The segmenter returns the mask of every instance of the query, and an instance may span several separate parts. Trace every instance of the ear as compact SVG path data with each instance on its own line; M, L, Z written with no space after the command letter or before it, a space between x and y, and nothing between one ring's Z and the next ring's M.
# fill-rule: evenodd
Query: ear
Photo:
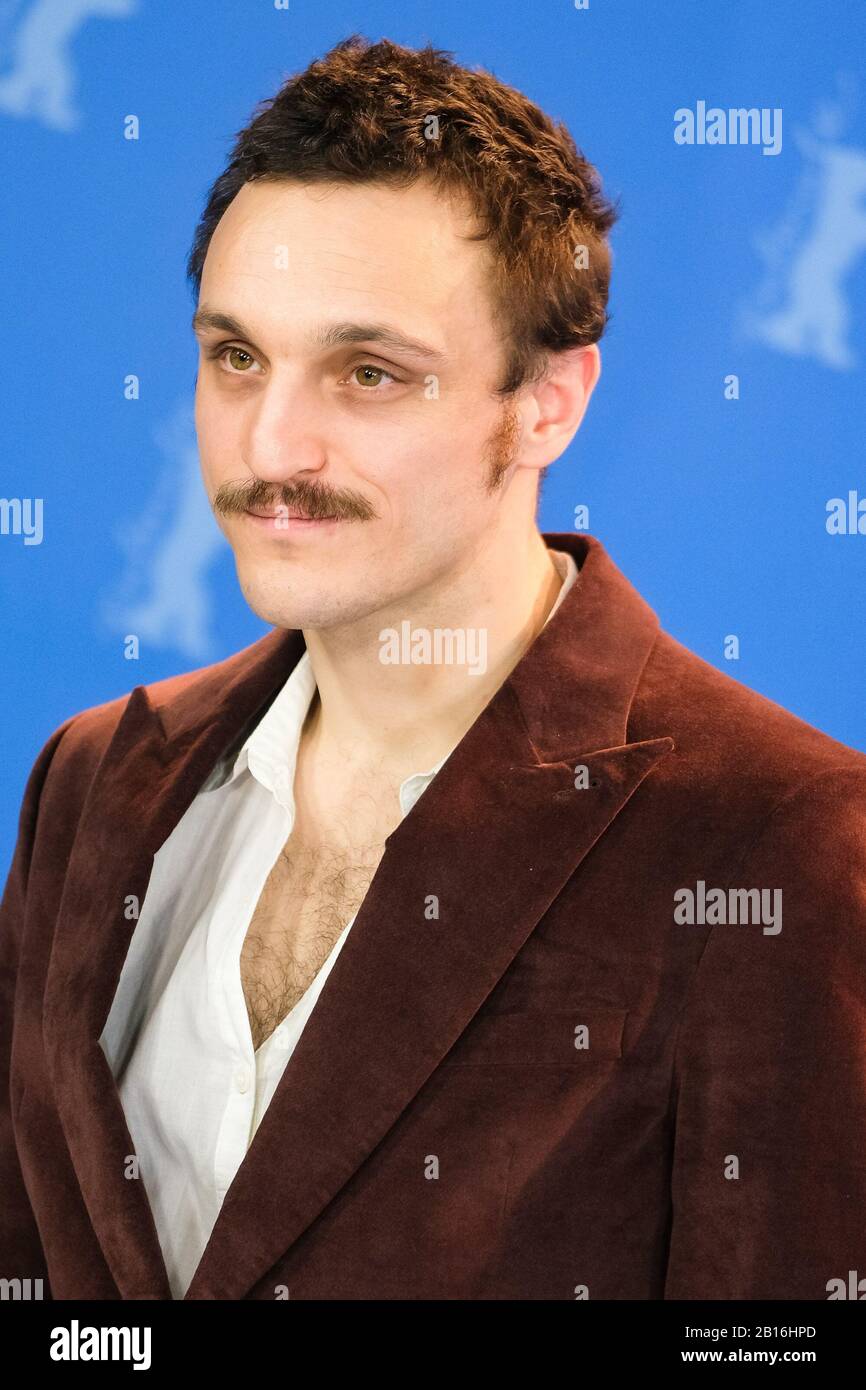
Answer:
M542 380L528 387L521 403L523 430L519 461L522 466L542 469L559 457L571 441L580 425L601 372L601 357L597 344L592 344L550 354L548 370Z

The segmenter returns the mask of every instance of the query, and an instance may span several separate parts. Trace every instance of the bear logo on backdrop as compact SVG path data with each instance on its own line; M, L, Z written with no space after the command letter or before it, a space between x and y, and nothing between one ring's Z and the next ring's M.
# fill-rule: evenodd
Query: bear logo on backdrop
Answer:
M855 80L842 74L837 80L841 91L839 100L824 102L815 115L812 130L798 128L793 137L804 163L784 214L773 230L757 233L754 244L765 266L765 278L757 293L757 305L743 308L742 326L748 337L785 354L810 357L836 370L851 370L859 366L852 343L857 339L847 283L862 266L866 249L866 150L842 138L854 104Z
M4 65L11 56L12 68L0 77L0 113L35 119L54 130L71 131L80 128L82 116L75 103L77 76L71 42L90 18L127 18L137 12L137 0L37 0L24 11L13 1L0 6L0 60Z

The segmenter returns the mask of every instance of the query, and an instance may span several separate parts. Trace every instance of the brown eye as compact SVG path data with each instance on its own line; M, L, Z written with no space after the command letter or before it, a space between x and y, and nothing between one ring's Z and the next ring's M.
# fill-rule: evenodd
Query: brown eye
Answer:
M369 364L364 364L353 370L353 375L358 384L364 386L377 386L383 378L390 375L385 370Z
M243 350L235 347L231 347L227 349L227 358L235 368L240 367L242 372L254 361L250 354ZM245 359L243 364L230 360L233 358Z

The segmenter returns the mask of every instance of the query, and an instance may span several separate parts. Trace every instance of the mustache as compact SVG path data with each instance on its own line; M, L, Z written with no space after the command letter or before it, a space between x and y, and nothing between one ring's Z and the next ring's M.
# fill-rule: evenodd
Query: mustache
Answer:
M340 519L367 520L375 518L377 514L371 503L361 495L352 491L339 492L326 485L313 484L303 479L293 484L276 485L256 478L248 483L224 483L218 487L212 501L213 511L224 516L242 513L248 510L273 510L282 505L290 511L312 520L336 517Z

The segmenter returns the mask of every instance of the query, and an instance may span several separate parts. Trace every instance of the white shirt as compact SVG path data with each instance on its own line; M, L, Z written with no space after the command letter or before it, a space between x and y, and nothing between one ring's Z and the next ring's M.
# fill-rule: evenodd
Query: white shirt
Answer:
M293 780L301 730L316 687L306 650L269 708L242 746L229 771L227 759L220 761L155 857L149 885L100 1043L115 1077L161 1244L173 1296L182 1299L192 1279L224 1199L354 921L348 922L309 988L265 1042L254 1051L240 975L240 951L264 884L293 827ZM410 774L399 787L400 815L406 816L451 753L427 771ZM548 623L577 577L576 562L566 552L550 551L564 581Z

